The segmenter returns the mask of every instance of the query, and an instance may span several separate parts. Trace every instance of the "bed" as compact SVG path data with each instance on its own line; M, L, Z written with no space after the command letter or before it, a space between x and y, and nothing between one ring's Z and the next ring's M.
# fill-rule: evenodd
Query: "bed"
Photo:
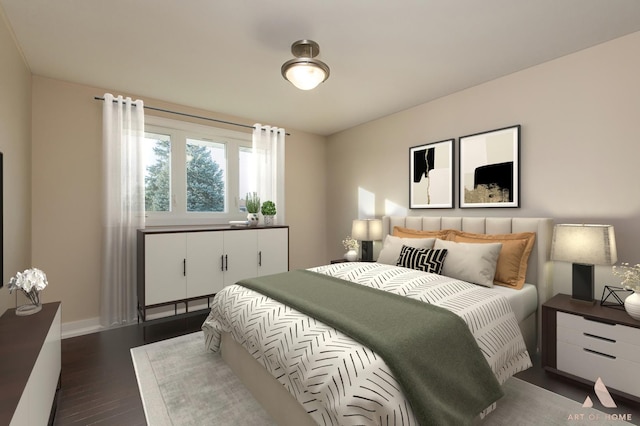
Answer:
M224 359L279 425L332 424L388 424L416 424L414 413L399 389L399 395L384 395L371 406L357 406L364 414L357 413L351 417L341 417L341 403L352 406L354 394L330 395L332 391L332 386L322 386L322 403L303 396L320 392L310 392L310 378L291 377L292 365L293 361L282 354L290 343L286 338L275 345L270 328L271 349L264 349L234 328L236 323L260 320L234 319L221 320L220 315L236 315L238 311L254 312L263 308L273 316L278 302L263 295L254 296L249 288L241 287L232 295L222 296L203 325L207 348L214 351L221 350ZM506 303L509 312L489 321L501 324L502 329L518 329L520 333L506 337L509 343L493 344L498 348L486 351L486 341L494 338L491 330L472 331L479 345L499 383L530 365L528 353L536 351L539 340L539 306L550 297L548 265L552 220L543 218L422 217L383 217L384 248L388 248L386 238L398 230L432 232L447 230L458 231L456 238L466 238L527 233L535 233L527 262L525 283L518 290L502 286L481 289L475 284L462 284L458 278L442 277L445 281L436 283L435 290L421 290L410 296L430 302L449 287L462 288L461 294L480 294L496 303ZM315 273L351 280L378 282L377 276L399 273L414 285L413 280L432 280L421 276L416 278L413 269L399 270L382 263L369 264L356 262L322 266L310 269ZM371 353L372 367L360 377L373 383L365 374L391 374L392 387L401 389L383 361ZM317 335L335 345L342 345L344 337L331 327L320 323L323 328ZM456 303L450 303L461 317L475 308L455 307ZM324 373L327 382L345 379L334 373ZM311 367L324 371L330 368L315 359ZM290 321L291 310L284 307L283 322ZM495 405L490 403L480 415L485 416ZM425 234L416 239L426 241L431 235ZM250 296L258 298L249 301L237 302ZM494 245L493 241L487 241L487 250ZM385 393L368 386L373 393ZM361 347L358 352L366 354L366 348ZM377 411L367 417L366 410ZM454 251L451 247L447 256L453 256ZM443 245L446 238L437 242ZM300 319L291 319L292 324ZM331 405L328 408L317 404ZM301 314L293 309L295 315Z

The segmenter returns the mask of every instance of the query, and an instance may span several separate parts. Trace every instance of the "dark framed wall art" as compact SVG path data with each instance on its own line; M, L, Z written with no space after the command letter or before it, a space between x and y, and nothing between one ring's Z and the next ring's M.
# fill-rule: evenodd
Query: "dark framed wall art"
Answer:
M493 207L520 207L520 125L512 126L466 136L459 138L460 161L459 172L460 208Z
M4 186L3 169L3 154L4 153L0 152L0 288L2 288L4 284L4 220L3 215L4 211L3 200L3 190Z
M429 208L453 208L454 146L454 138L442 141L416 146L410 148L410 209Z

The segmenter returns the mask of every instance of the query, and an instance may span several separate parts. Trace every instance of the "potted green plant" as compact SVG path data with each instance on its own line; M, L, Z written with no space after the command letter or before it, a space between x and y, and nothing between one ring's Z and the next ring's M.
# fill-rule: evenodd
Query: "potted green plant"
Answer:
M258 213L260 210L261 202L260 204L260 199L256 192L251 193L247 193L245 200L245 206L248 213L247 217L248 223L249 221L249 226L257 226L259 220Z
M267 226L272 226L274 223L274 217L276 214L276 204L272 201L268 200L263 203L261 208L261 212L264 217L264 224Z

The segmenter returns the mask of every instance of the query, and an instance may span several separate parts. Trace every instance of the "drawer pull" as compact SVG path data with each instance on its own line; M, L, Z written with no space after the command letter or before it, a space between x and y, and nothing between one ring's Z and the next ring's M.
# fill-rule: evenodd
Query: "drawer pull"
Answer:
M616 325L614 322L612 325L612 323L595 319L584 317L583 316L584 320L594 322L596 323L615 327Z
M616 340L610 339L611 338L606 338L601 336L595 335L588 333L584 332L583 335L589 337L601 340L612 343L616 343Z
M593 350L587 348L583 348L583 350L587 352L605 357L611 359L616 359L616 357L611 355L606 354Z

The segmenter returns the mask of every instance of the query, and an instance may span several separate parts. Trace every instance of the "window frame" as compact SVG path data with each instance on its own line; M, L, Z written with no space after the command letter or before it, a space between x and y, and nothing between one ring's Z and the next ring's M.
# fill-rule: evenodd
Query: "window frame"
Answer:
M240 171L239 152L241 147L252 149L252 134L239 132L221 128L155 116L145 116L145 132L165 134L171 136L171 150L170 171L171 175L170 200L170 212L145 211L145 226L207 225L212 224L227 224L232 220L246 220L246 212L240 211L240 198L239 194L240 180ZM186 139L192 139L225 144L226 152L225 179L226 177L225 212L187 212L186 152Z

